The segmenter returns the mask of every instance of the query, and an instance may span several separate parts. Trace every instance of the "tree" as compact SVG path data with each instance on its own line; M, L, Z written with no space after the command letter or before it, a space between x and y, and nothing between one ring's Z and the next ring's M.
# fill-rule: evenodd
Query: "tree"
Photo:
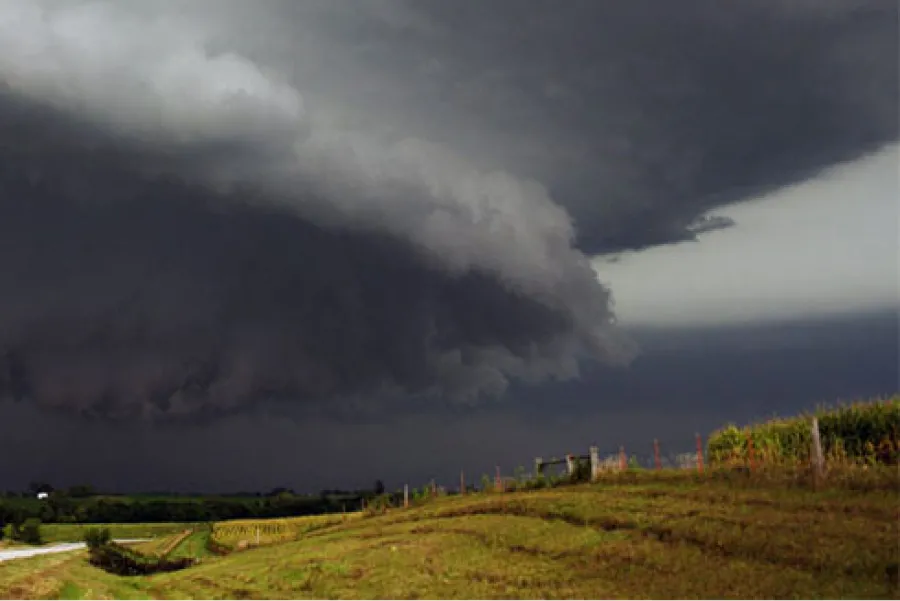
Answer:
M32 495L36 495L39 493L52 493L54 489L49 483L43 482L33 481L28 485L28 490Z
M85 498L93 496L96 494L94 489L91 485L83 484L81 485L75 485L71 486L68 490L68 495L73 498Z

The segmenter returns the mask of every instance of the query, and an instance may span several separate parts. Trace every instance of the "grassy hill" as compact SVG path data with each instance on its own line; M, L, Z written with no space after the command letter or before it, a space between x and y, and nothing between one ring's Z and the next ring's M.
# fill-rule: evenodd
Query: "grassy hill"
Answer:
M143 577L116 577L89 566L83 552L0 563L0 598L691 598L896 598L898 594L898 504L894 491L811 490L774 487L753 488L720 481L647 475L617 482L521 492L444 497L413 508L325 524L290 526L294 536L282 536L285 525L268 529L275 534L258 548L203 558L197 566L182 571ZM255 524L241 523L234 539L255 530ZM221 534L234 533L226 523L217 526Z

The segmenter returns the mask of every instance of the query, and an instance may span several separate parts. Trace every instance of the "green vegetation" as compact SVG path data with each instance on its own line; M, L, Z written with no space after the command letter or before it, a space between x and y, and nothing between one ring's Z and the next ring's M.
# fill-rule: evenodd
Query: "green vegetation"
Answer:
M889 399L855 403L786 419L776 419L742 428L731 425L712 434L708 442L708 455L714 463L746 463L749 459L750 445L748 438L752 439L754 457L759 464L787 465L809 462L811 443L811 420L814 415L818 420L823 452L830 464L849 463L896 465L900 456L900 395Z
M145 555L127 547L110 542L89 550L89 563L93 566L115 575L125 576L148 575L163 572L170 572L184 569L193 565L194 559L186 557L176 558Z
M193 524L110 524L109 532L76 525L41 525L38 532L46 540L88 540L92 550L0 563L0 598L721 598L900 598L900 517L897 500L900 478L897 463L900 397L817 412L829 472L814 490L809 484L809 415L742 428L729 427L710 437L709 462L705 470L644 470L631 460L627 470L603 472L597 482L588 485L589 465L580 460L572 477L528 477L522 468L497 491L490 476L483 476L482 493L449 496L440 486L410 490L411 507L403 510L401 493L385 493L383 485L365 496L367 509L353 513L270 519L245 519ZM109 538L141 538L154 535L158 540L129 547L109 543ZM747 469L747 434L754 440L755 470Z
M128 545L133 549L146 555L150 555L165 556L191 531L187 530L178 533L162 536L148 541Z
M17 542L32 545L38 545L43 542L41 524L40 520L33 518L29 518L20 524L14 523L7 524L3 529L3 537L13 543Z
M87 545L90 564L112 574L123 576L147 575L184 569L194 564L198 556L182 551L182 545L193 536L194 531L186 530L159 554L149 554L133 547L129 547L112 542L109 528L90 528L85 531L85 541ZM200 543L200 550L205 551L204 545ZM208 527L205 531L208 539L209 531ZM188 552L193 547L187 547ZM207 553L201 553L201 557Z
M109 528L97 528L95 527L86 529L84 533L84 540L89 550L92 550L100 547L110 542L112 538Z
M205 526L192 531L178 541L178 543L164 556L172 559L188 558L199 559L212 556L213 554L208 547L208 542L211 535L211 527Z
M43 524L41 528L41 536L44 543L61 542L72 542L84 540L86 531L97 526L101 526L109 530L112 539L145 539L158 537L182 531L188 526L182 523L149 523L143 524L137 523L133 524Z
M78 593L84 598L713 598L896 598L898 565L896 496L891 492L815 492L802 489L740 488L725 482L671 476L654 479L631 473L632 483L582 485L517 493L447 496L408 510L390 510L383 515L363 516L308 532L299 539L236 552L223 557L207 557L188 570L137 577L117 577L89 566L82 552L0 564L0 597L45 598Z
M287 491L261 496L201 496L121 495L73 496L66 489L49 492L48 499L36 499L30 492L25 494L9 493L0 498L0 524L21 524L26 518L36 518L45 523L128 523L173 522L194 523L234 519L287 517L341 512L348 507L358 508L362 500L375 496L372 491L322 493L315 495L297 495ZM88 487L77 487L76 492L83 495Z

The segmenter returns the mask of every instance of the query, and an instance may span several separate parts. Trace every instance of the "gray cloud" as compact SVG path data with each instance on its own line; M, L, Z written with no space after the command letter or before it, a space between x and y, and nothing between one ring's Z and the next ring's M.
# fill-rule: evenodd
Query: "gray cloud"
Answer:
M298 77L312 77L330 96L341 95L348 119L380 121L453 146L482 163L538 178L574 218L581 248L593 252L637 248L695 238L695 220L712 208L807 178L823 167L856 158L898 138L898 4L877 0L773 3L730 1L727 12L711 0L611 2L570 2L563 8L549 0L446 3L442 1L378 2L379 10L352 16L339 9L327 12L317 4L289 3L267 16L248 17L245 44ZM327 44L328 68L312 72L291 50L301 46L254 43L251 26L261 32L288 31L298 14L324 24L315 44L324 36L341 41ZM280 15L283 29L268 20ZM349 72L352 86L340 76Z
M621 365L634 351L612 326L609 292L599 283L584 253L677 241L730 223L725 215L704 220L703 212L750 190L780 185L824 165L857 155L897 137L897 9L886 4L796 3L782 7L738 2L726 13L707 3L574 3L564 11L548 3L456 3L385 1L371 3L273 2L264 7L238 2L9 2L0 17L0 379L6 393L52 407L105 416L180 416L237 411L267 396L313 403L397 393L467 399L502 392L510 382L575 377L584 358Z
M31 15L32 4L21 4L20 40L5 38L4 89L0 91L1 215L0 385L7 394L46 406L104 417L187 417L239 411L267 397L312 404L385 393L438 395L459 402L502 393L512 378L528 381L576 376L580 358L622 363L630 359L631 347L612 327L607 290L598 283L585 256L573 248L571 222L538 185L497 171L482 173L440 146L410 137L385 146L361 132L337 130L305 117L299 93L270 79L244 58L205 55L199 48L199 31L143 30L111 6L97 5ZM136 59L120 74L122 56L106 53L113 47ZM31 69L10 58L29 56Z

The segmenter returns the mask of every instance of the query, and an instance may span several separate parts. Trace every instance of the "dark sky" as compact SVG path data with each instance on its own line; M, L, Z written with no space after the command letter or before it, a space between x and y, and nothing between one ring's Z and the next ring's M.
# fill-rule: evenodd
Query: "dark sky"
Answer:
M288 485L301 490L367 484L377 476L392 484L530 463L532 456L558 454L597 442L610 452L658 438L670 449L689 450L694 432L843 398L898 390L897 303L831 318L658 328L616 325L609 289L599 282L590 261L593 255L675 244L734 226L724 205L805 181L830 166L863 158L898 139L898 8L890 2L732 2L726 12L711 2L376 1L108 3L8 1L0 24L0 489L40 478L62 485L87 480L105 488L223 490Z

